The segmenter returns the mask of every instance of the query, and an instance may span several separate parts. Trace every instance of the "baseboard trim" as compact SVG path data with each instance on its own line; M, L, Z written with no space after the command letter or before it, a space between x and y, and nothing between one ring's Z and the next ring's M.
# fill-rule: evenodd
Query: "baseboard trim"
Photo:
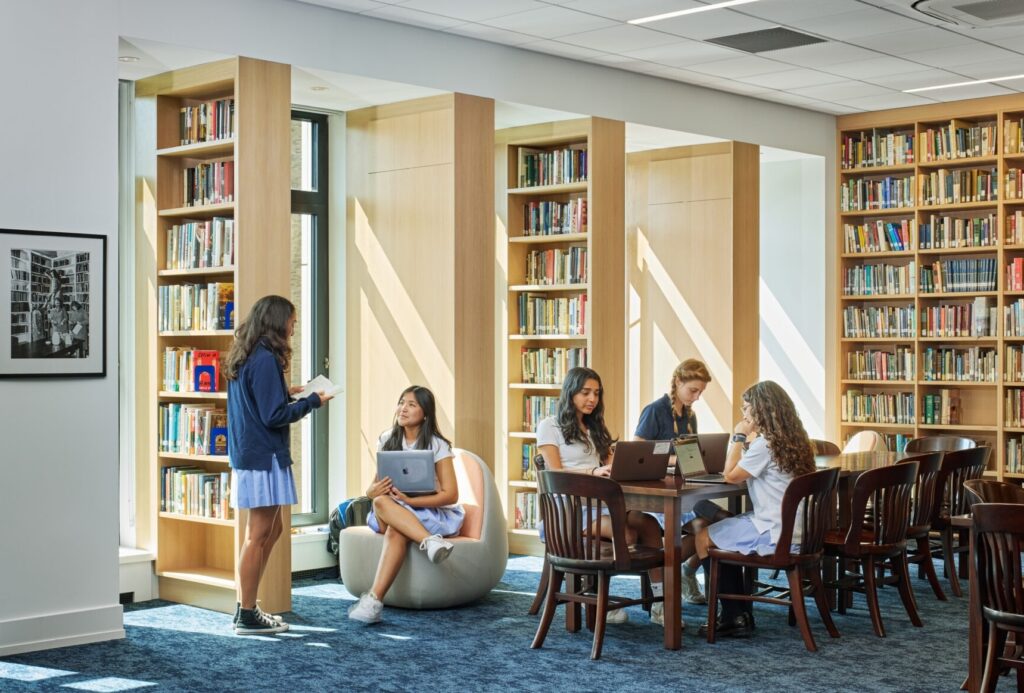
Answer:
M0 657L36 651L105 641L124 638L123 610L120 604L71 612L67 612L0 621Z

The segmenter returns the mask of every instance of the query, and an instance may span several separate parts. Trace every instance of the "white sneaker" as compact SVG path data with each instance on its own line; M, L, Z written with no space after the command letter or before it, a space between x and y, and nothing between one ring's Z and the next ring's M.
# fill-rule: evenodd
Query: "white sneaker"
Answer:
M427 537L420 543L419 548L426 551L428 559L434 564L438 564L444 561L450 554L454 547L453 543L446 541L440 534L435 534Z
M650 619L653 624L664 626L664 602L659 602L651 605ZM685 630L685 623L681 617L680 620L680 631Z
M382 602L375 597L369 592L365 592L359 599L356 604L352 605L348 610L348 618L354 620L369 624L380 622L383 606Z
M702 605L706 603L706 598L697 580L695 575L687 575L684 571L681 576L681 585L683 598L686 603Z
M628 614L623 607L606 612L606 624L620 624L628 622L629 618Z

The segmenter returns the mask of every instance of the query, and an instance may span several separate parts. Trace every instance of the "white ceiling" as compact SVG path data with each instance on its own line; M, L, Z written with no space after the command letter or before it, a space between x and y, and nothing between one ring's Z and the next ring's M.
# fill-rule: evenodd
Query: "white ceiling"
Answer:
M1024 73L1024 25L972 28L945 22L911 10L912 0L767 0L640 25L627 25L626 20L709 4L700 0L297 0L354 13L609 66L833 114L842 114L1006 94L1024 91L1024 79L910 94L905 89ZM705 42L709 38L779 26L826 39L825 43L753 54Z

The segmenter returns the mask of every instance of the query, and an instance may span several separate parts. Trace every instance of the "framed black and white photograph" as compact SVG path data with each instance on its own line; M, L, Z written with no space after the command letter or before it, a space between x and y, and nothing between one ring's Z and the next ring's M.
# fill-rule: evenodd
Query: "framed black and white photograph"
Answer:
M17 377L103 377L106 373L106 237L99 235L0 229L0 327L0 378Z

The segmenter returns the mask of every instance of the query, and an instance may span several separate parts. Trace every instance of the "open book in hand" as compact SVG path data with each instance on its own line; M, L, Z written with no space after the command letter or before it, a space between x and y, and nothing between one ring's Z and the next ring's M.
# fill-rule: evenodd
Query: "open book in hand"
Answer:
M323 392L328 395L334 396L342 391L341 386L336 385L323 375L319 375L304 385L303 390L293 396L295 399L308 397L310 394L315 393Z

